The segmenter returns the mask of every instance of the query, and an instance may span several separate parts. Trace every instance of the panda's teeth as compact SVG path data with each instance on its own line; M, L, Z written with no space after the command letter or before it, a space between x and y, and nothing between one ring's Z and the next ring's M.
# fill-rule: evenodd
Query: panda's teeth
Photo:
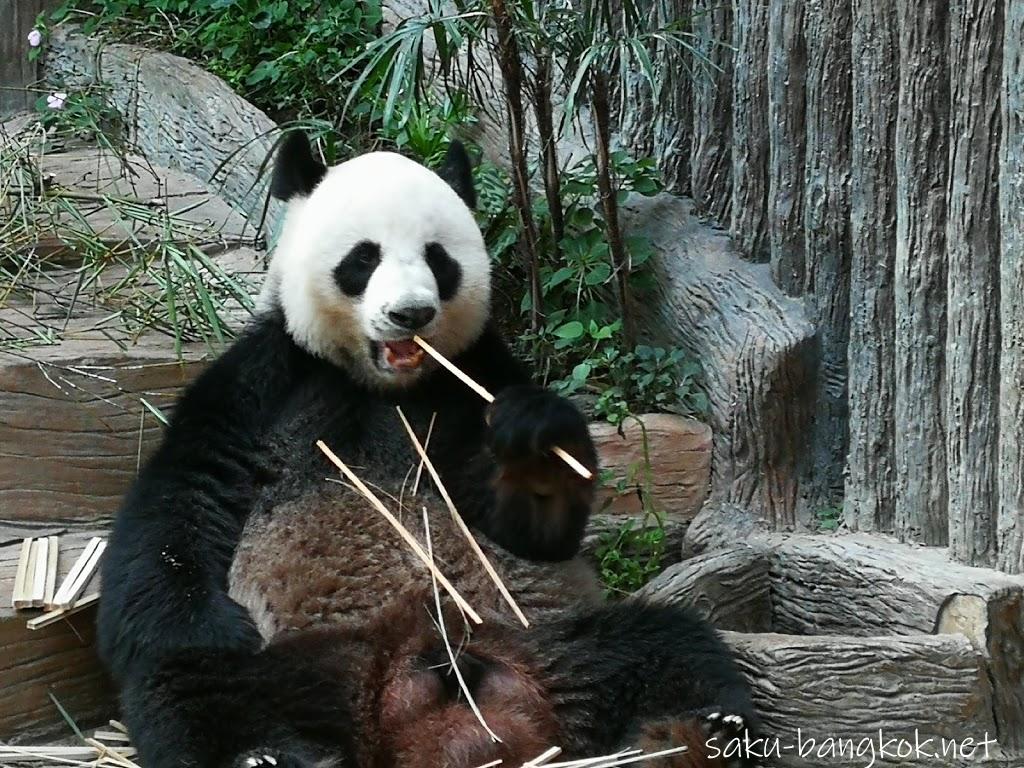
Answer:
M425 356L423 350L411 340L398 340L383 343L385 354L385 360L390 367L398 369L417 369Z

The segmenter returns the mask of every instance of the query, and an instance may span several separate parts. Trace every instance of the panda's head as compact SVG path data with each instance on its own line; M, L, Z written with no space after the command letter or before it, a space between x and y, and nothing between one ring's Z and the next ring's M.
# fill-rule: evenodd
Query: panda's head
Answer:
M398 388L415 382L436 365L411 339L418 334L449 357L461 353L479 337L488 319L490 303L490 267L484 243L471 209L475 202L469 161L461 144L452 143L443 167L437 173L396 153L376 152L365 154L327 169L314 158L306 135L294 131L283 141L275 163L271 194L289 203L283 228L273 259L263 298L283 311L290 335L309 352L340 365L366 385Z

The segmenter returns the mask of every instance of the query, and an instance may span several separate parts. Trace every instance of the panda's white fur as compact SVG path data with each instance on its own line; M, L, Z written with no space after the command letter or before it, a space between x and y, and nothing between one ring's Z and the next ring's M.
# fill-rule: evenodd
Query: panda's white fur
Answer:
M410 338L410 333L390 322L387 311L410 302L436 308L436 317L418 333L449 357L460 353L478 338L488 318L490 299L490 266L483 238L470 209L448 183L423 165L394 153L372 152L333 166L308 196L293 198L289 203L279 243L275 251L261 302L282 308L291 337L309 352L345 367L368 383L387 386L411 384L434 365L429 359L413 371L399 372L378 368L370 353L369 340L379 342ZM381 260L360 297L346 296L335 283L331 272L358 242L370 241L380 245ZM451 301L441 302L435 278L424 258L426 244L438 242L461 269L461 285Z

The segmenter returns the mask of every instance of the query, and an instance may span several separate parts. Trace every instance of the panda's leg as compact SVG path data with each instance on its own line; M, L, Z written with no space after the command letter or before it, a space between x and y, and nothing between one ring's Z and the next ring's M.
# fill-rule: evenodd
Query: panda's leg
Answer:
M578 551L594 499L597 470L597 457L585 418L570 401L544 388L531 385L519 385L502 389L488 412L488 445L497 465L494 506L478 524L492 540L519 556L536 560L562 560L571 558ZM592 477L585 480L551 451L556 446L568 452L590 470Z
M543 668L542 674L563 731L563 748L580 757L606 754L622 748L666 749L686 746L687 750L663 761L662 765L678 768L693 766L753 766L742 746L757 737L758 723L748 688L730 652L711 627L688 610L677 606L659 606L627 601L536 627L528 637Z
M338 674L316 658L286 652L273 646L258 654L188 651L168 657L149 675L125 687L122 698L125 719L140 754L140 763L148 768L166 768L188 765L198 768L310 768L328 761L332 768L354 766L353 725L347 693L347 675Z

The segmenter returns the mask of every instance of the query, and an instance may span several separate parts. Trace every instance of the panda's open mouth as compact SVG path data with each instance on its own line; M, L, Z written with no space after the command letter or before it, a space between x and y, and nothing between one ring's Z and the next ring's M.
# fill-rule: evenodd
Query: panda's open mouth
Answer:
M423 361L425 354L424 350L411 339L403 339L378 342L371 342L374 348L374 357L379 367L396 371L409 371L417 369Z

